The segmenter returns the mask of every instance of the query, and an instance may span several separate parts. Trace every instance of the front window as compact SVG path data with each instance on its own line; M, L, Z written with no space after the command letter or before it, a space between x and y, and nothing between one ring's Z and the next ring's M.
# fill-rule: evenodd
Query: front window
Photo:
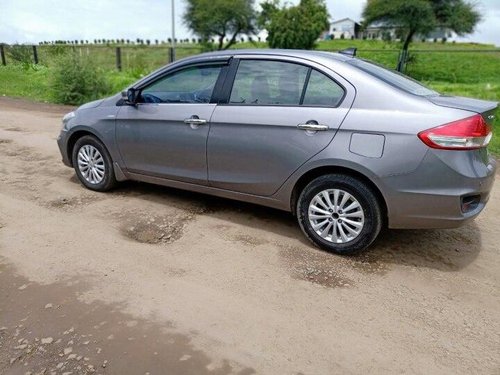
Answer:
M167 75L151 84L142 90L141 94L140 101L144 103L209 103L211 99L213 91L221 69L221 65L209 65L207 66L192 66Z

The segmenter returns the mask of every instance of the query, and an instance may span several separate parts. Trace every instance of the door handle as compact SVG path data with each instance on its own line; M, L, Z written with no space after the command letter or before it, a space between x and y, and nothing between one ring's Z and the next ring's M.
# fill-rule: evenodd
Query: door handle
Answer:
M316 123L316 122L309 122L305 124L298 124L297 127L298 128L302 130L315 131L325 131L329 129L329 126Z
M203 119L200 119L198 116L194 115L190 118L184 119L184 123L191 125L202 125L207 123L207 120Z

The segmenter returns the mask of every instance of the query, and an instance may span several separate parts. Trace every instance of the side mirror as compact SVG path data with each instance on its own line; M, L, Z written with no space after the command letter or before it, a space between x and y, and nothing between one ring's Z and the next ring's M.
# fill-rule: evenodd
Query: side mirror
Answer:
M137 103L140 91L133 88L131 88L126 91L122 92L122 97L125 101L126 104L131 105L136 105Z

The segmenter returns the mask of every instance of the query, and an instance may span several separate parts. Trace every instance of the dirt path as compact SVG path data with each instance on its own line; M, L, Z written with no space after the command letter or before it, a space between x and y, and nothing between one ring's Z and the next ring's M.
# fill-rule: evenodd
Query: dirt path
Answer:
M291 215L269 209L145 184L125 183L112 193L100 194L85 190L76 179L72 170L62 165L55 141L60 125L60 116L70 108L29 103L0 97L0 374L83 374L87 373L114 374L329 374L392 373L447 374L500 374L500 184L496 185L488 208L474 223L453 231L385 231L367 255L345 259L321 251L307 244Z

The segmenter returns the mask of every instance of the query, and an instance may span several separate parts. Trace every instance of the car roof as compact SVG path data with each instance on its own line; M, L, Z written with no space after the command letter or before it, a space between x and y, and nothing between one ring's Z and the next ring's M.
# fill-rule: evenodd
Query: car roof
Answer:
M283 49L231 49L227 50L224 50L199 54L182 60L186 61L192 59L229 56L252 55L287 56L285 57L309 58L318 57L331 59L339 61L346 61L353 58L351 56L335 52L305 50Z

